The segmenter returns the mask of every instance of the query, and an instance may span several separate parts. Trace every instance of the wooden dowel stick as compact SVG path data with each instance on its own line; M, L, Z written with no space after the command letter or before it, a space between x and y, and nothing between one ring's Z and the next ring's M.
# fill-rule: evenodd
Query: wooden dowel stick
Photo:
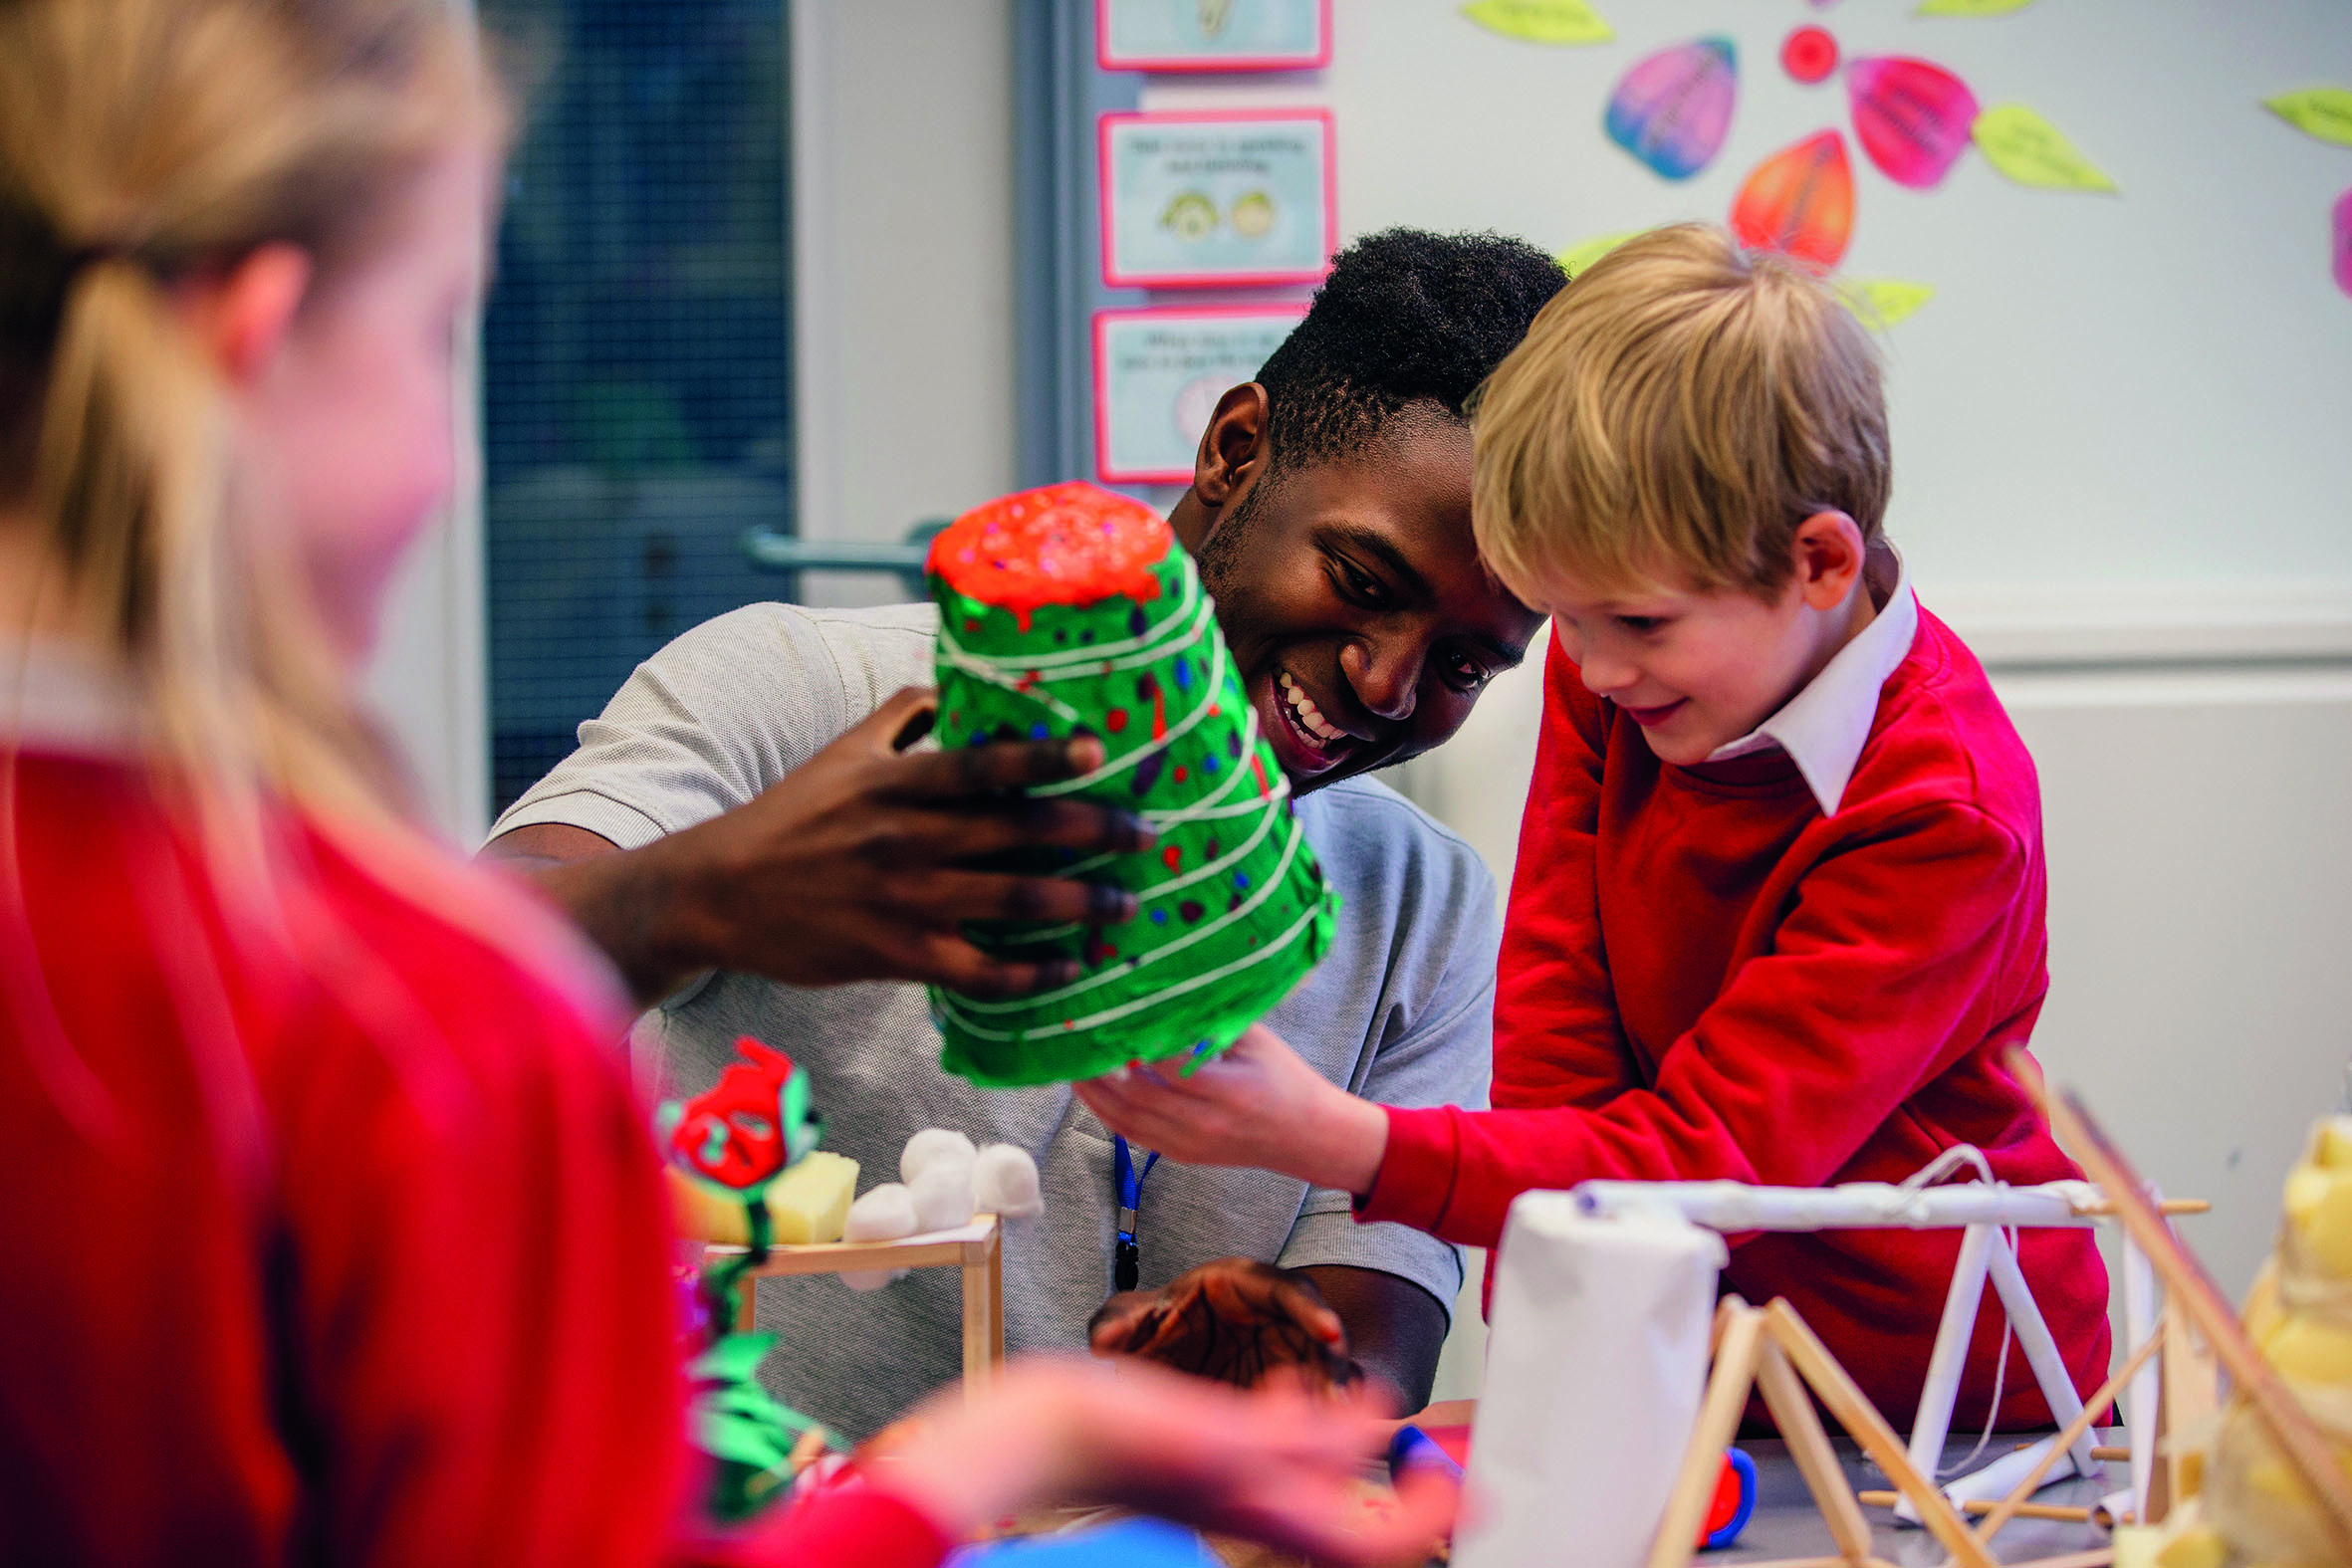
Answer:
M2016 1517L2064 1522L2089 1523L2094 1511L2087 1507L2031 1503L2023 1503L2016 1509ZM1859 1502L1865 1506L1893 1508L1900 1499L1900 1493L1884 1490L1863 1490L1857 1494ZM1999 1507L1999 1502L1983 1499L1965 1499L1956 1504L1965 1514L1984 1515Z
M1861 1564L1870 1557L1870 1530L1810 1399L1776 1342L1766 1337L1762 1345L1756 1382L1790 1454L1846 1563Z
M2320 1503L2319 1515L2340 1560L2352 1562L2352 1485L2311 1419L2246 1337L2234 1311L2201 1264L2187 1253L2145 1195L2126 1162L2072 1093L2045 1093L2044 1104L2057 1136L2116 1208L2121 1222L2167 1286L2168 1302L2177 1303L2250 1402L2276 1444Z
M1776 1299L1765 1309L1770 1332L1793 1366L1873 1461L1911 1498L1924 1524L1952 1556L1956 1568L1997 1568L1996 1562L1967 1527L1946 1496L1911 1462L1904 1445L1851 1378L1785 1299Z
M2119 1393L2148 1362L2164 1342L2163 1319L2160 1314L2155 1331L2110 1378L2044 1452L2040 1459L1985 1519L1976 1532L1979 1542L1986 1543L2023 1506L2057 1462L2092 1425L2098 1413L2110 1407Z
M1737 1436L1740 1419L1756 1377L1765 1314L1743 1304L1726 1314L1703 1404L1647 1560L1649 1568L1686 1568L1698 1547L1708 1503L1713 1495L1725 1452Z

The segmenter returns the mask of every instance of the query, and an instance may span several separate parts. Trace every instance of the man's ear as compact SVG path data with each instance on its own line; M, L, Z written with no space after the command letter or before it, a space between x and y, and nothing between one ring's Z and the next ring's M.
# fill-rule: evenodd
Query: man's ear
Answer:
M225 267L183 282L174 292L174 306L225 381L234 386L249 386L258 381L283 348L310 285L314 268L308 252L288 243L263 244Z
M1238 492L1262 474L1270 457L1270 400L1263 384L1252 382L1232 387L1220 398L1198 447L1193 490L1207 508L1222 510Z
M1792 537L1791 548L1794 580L1807 604L1816 610L1831 610L1843 603L1864 571L1867 551L1858 525L1844 512L1830 508L1811 515L1800 524Z

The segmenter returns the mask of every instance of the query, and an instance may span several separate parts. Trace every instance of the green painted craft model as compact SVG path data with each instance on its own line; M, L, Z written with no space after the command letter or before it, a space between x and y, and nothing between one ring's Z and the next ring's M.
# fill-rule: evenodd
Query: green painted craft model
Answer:
M1138 918L1120 927L997 923L970 929L977 945L1004 956L1073 958L1082 968L1075 982L1029 998L987 1001L933 989L946 1068L984 1086L1030 1085L1093 1076L1130 1062L1220 1051L1288 993L1328 948L1336 900L1289 805L1289 784L1258 728L1192 561L1163 520L1136 502L1075 481L1006 497L967 514L935 539L927 565L941 615L938 661L941 745L1094 735L1108 751L1099 770L1032 792L1076 795L1140 812L1159 835L1150 850L1054 864L1056 873L1117 884L1137 895Z

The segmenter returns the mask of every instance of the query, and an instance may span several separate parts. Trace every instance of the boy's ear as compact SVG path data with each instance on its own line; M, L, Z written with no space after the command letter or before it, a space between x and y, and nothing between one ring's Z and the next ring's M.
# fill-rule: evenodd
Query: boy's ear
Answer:
M1866 548L1858 525L1843 511L1828 508L1809 517L1797 527L1791 542L1795 580L1804 599L1815 610L1831 610L1844 602L1865 569Z
M1254 381L1230 388L1219 400L1197 450L1194 489L1204 506L1222 510L1246 484L1263 472L1270 456L1270 401L1264 386Z

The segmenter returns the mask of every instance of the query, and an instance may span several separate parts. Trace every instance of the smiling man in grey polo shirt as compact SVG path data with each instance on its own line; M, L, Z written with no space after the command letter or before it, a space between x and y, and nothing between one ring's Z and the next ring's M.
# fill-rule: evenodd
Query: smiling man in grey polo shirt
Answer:
M1307 318L1253 382L1227 391L1202 438L1194 483L1169 519L1198 563L1260 722L1293 782L1299 819L1342 900L1331 952L1268 1021L1332 1080L1367 1098L1402 1105L1485 1104L1498 928L1491 878L1472 850L1392 791L1360 776L1452 737L1490 676L1518 661L1538 619L1487 575L1471 543L1467 399L1563 280L1549 259L1515 241L1390 231L1342 254ZM689 631L638 669L570 757L499 819L489 854L520 863L571 909L650 1002L670 1071L688 1091L711 1083L743 1032L785 1047L812 1071L831 1147L861 1162L868 1182L894 1179L900 1145L929 1124L1026 1147L1041 1163L1048 1212L1007 1235L1005 1315L1012 1348L1078 1348L1111 1288L1116 1197L1112 1140L1065 1087L984 1091L942 1073L925 995L906 980L870 981L762 944L761 910L807 897L859 921L856 888L808 886L808 864L831 865L776 818L776 785L931 672L936 616L930 605L836 612L761 603ZM1338 1313L1355 1359L1417 1403L1426 1397L1462 1268L1453 1248L1402 1227L1356 1225L1346 1196L1265 1173L1161 1165L1144 1181L1135 1230L1145 1293L1210 1265L1231 1301L1272 1276L1214 1260L1246 1257L1303 1274ZM768 1282L760 1318L783 1336L763 1375L796 1404L851 1435L870 1432L958 1371L956 1285L928 1270L867 1296L828 1280ZM934 979L940 951L910 948L889 973Z

